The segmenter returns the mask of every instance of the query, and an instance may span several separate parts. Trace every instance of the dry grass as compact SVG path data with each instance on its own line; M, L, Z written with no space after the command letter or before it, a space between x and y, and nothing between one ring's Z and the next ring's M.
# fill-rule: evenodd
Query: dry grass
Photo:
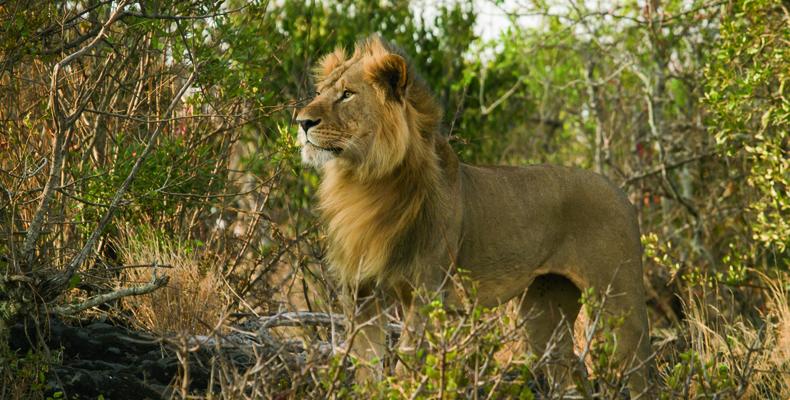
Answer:
M780 367L784 367L784 370L790 371L790 296L787 290L790 285L790 276L783 274L783 279L771 280L766 277L764 280L769 288L769 292L768 319L773 319L773 330L775 337L775 350L772 359L773 364ZM785 389L790 391L790 374L784 374L784 381ZM785 397L790 398L790 392L787 392Z
M693 292L690 287L684 308L686 316L683 325L682 336L687 344L688 350L675 349L676 353L660 360L664 365L663 383L674 396L697 398L725 397L730 398L767 398L786 399L790 397L790 309L788 293L785 289L790 283L787 274L781 274L773 280L762 274L760 279L767 288L763 293L766 298L765 311L757 321L749 320L743 314L726 311L727 306L737 303L735 299L717 292L709 293L703 285Z
M146 228L139 228L135 231L128 229L124 230L117 241L120 259L126 266L144 266L123 269L123 282L149 282L152 273L166 274L171 278L167 287L144 296L124 298L124 305L133 314L133 322L146 329L161 334L178 334L195 335L212 333L226 313L231 297L221 274L213 268L212 258L189 244ZM155 268L149 266L154 264L161 267Z

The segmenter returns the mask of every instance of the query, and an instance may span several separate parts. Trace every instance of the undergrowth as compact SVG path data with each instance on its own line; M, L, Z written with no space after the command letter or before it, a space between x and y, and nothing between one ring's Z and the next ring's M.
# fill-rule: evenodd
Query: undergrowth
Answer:
M561 361L550 354L534 354L527 349L517 305L508 304L492 309L477 306L469 296L463 310L450 312L438 301L433 301L422 311L428 322L422 348L415 354L401 354L394 350L383 363L390 366L379 381L365 382L353 379L363 362L351 356L341 338L353 336L353 332L335 332L334 340L327 329L314 327L292 328L271 334L280 340L301 343L305 356L297 360L260 354L253 367L239 372L230 359L217 357L213 366L217 384L212 390L191 396L224 399L374 398L391 399L445 399L621 398L628 393L627 378L641 366L618 363L613 356L618 342L613 330L621 320L616 316L601 316L601 305L608 293L587 292L582 297L584 316L574 330L569 323L557 330L556 335L573 335L578 359ZM688 290L682 300L685 318L677 325L655 329L653 338L654 364L650 373L651 391L641 394L631 393L631 398L725 398L782 399L790 397L790 309L787 289L790 285L788 274L779 274L772 278L761 274L764 311L751 318L745 313L727 311L734 303L734 291L726 285L696 282L694 274L682 279ZM157 331L195 332L194 317L164 293L126 304L134 313L137 323ZM179 293L208 294L205 279L195 270L179 281ZM211 322L227 312L226 304L199 297L201 317ZM174 258L166 247L155 250L149 247L131 245L127 261L139 260L138 256L154 251L182 268L185 263ZM207 334L220 341L229 328L217 326ZM396 359L408 366L405 371L393 372ZM143 235L137 241L151 245L151 237ZM167 324L154 320L153 315L166 316Z

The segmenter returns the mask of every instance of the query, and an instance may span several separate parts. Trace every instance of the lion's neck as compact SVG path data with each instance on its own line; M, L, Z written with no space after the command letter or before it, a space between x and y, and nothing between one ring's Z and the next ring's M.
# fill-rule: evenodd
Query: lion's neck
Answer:
M438 222L443 185L440 179L440 166L432 149L421 154L412 151L407 159L386 177L372 181L362 181L354 176L354 172L336 163L327 165L319 190L320 209L328 230L329 241L328 260L342 282L349 284L376 279L380 280L395 274L408 275L412 266L427 243Z

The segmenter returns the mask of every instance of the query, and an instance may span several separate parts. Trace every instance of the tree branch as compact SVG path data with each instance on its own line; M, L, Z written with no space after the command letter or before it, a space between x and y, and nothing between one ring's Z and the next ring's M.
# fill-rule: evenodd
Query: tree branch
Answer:
M265 330L276 327L290 327L313 326L330 326L334 325L340 328L344 328L348 322L347 318L341 314L299 311L293 312L285 312L269 316L264 316L259 319L260 326L257 328L260 330ZM389 331L398 332L402 329L401 324L395 323L389 323L387 327Z
M500 97L491 104L489 106L485 106L482 97L482 82L481 85L481 94L480 98L481 108L481 114L484 116L490 113L511 96L515 93L518 88L522 85L523 81L520 79Z
M246 8L248 6L246 5L229 10L213 13L192 16L188 15L171 15L155 13L141 12L143 13L128 11L124 13L124 16L130 16L145 19L170 20L172 21L191 20L196 20L214 18L231 14L238 12Z
M154 274L152 281L147 284L120 289L112 292L99 295L92 297L81 303L71 305L54 307L53 311L58 314L65 315L71 315L87 309L96 306L125 297L147 294L164 286L169 282L169 277L165 275L157 278Z
M661 174L666 170L670 170L684 165L693 162L715 155L715 152L710 152L708 153L700 154L676 162L660 166L639 174L627 178L620 186L622 188L642 179L655 175Z

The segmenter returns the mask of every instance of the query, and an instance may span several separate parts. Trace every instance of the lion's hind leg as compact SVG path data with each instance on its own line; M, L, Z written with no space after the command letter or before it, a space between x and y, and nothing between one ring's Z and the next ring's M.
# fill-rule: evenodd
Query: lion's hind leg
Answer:
M531 350L541 361L538 365L545 365L545 377L551 385L555 383L565 386L570 385L575 374L580 373L577 359L573 351L573 327L580 310L580 300L581 290L572 282L563 276L555 274L547 274L536 277L529 287L521 303L521 314L526 331L528 344Z
M652 353L647 320L647 312L643 294L638 292L636 296L624 296L618 297L616 293L612 297L605 300L605 315L622 317L622 323L615 327L616 341L615 358L623 373L623 378L627 381L631 398L649 398L653 397L651 377L653 370Z

